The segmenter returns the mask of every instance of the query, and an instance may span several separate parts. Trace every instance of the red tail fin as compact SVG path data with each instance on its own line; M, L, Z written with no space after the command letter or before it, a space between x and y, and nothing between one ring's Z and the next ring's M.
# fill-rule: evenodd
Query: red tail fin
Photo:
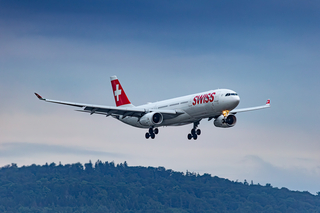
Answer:
M117 77L115 76L111 76L110 78L113 91L114 99L115 97L115 102L117 107L120 106L124 105L131 104L131 103L128 98L123 89Z

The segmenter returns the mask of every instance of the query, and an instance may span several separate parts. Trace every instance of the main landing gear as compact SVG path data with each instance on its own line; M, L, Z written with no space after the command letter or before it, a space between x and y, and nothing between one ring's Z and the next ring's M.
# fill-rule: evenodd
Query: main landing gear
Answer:
M192 131L191 129L191 133L189 133L187 137L188 137L189 141L190 140L193 138L195 140L197 140L198 136L199 135L201 134L201 130L196 128L199 126L197 125L199 125L200 121L196 121L198 122L194 122L194 125Z
M153 139L154 139L156 134L160 133L159 132L158 128L152 128L154 127L148 129L150 130L145 134L146 139L149 139L150 136L152 140Z

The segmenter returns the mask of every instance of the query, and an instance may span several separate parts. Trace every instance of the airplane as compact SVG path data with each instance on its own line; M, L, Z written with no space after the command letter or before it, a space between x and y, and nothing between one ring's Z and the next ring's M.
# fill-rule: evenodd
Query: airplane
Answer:
M145 134L146 139L154 139L159 132L159 127L164 126L178 126L190 124L194 125L187 137L190 141L192 139L196 140L201 133L201 131L198 127L202 119L214 120L214 124L216 127L227 128L233 127L237 121L235 114L242 112L250 111L268 108L270 107L270 98L265 105L255 107L240 109L235 109L238 105L240 101L240 97L235 91L228 89L218 89L175 98L162 101L160 101L139 106L134 106L129 100L116 75L110 77L116 106L104 106L88 104L68 102L46 99L36 93L35 94L38 98L40 100L52 103L60 104L77 107L79 112L89 113L90 115L95 114L103 115L107 117L110 116L124 123L135 127L149 129Z

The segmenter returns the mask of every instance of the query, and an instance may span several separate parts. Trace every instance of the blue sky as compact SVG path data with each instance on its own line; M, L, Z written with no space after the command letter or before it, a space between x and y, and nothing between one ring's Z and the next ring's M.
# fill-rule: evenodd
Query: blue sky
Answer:
M205 1L119 1L14 1L0 1L0 154L0 166L15 162L20 166L34 163L43 164L52 162L71 163L101 160L120 162L127 161L129 165L160 166L180 171L193 171L241 181L246 180L261 184L270 183L274 186L315 193L320 190L320 145L319 136L320 102L318 96L320 74L319 69L320 3L316 1ZM240 108L261 105L270 97L272 109L239 114L237 126L230 129L215 128L211 122L203 120L200 125L203 133L197 141L187 141L186 136L192 126L161 128L156 141L144 140L145 130L137 129L120 123L114 119L77 113L72 108L39 102L32 92L37 92L46 98L114 106L109 77L113 75L117 75L132 103L136 105L218 88L227 88L237 91L241 98Z

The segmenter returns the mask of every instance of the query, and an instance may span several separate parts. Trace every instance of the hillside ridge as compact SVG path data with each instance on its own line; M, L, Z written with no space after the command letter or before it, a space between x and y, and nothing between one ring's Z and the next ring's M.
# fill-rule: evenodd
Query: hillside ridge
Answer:
M236 182L208 174L201 175L190 172L183 173L159 167L128 166L126 162L116 165L112 162L104 162L98 161L94 164L90 162L83 165L79 163L62 165L53 163L42 165L18 166L13 164L0 168L0 212L133 212L243 212L320 212L320 194L316 196L306 192L291 191L285 188L278 189L271 186L271 184L262 185Z

